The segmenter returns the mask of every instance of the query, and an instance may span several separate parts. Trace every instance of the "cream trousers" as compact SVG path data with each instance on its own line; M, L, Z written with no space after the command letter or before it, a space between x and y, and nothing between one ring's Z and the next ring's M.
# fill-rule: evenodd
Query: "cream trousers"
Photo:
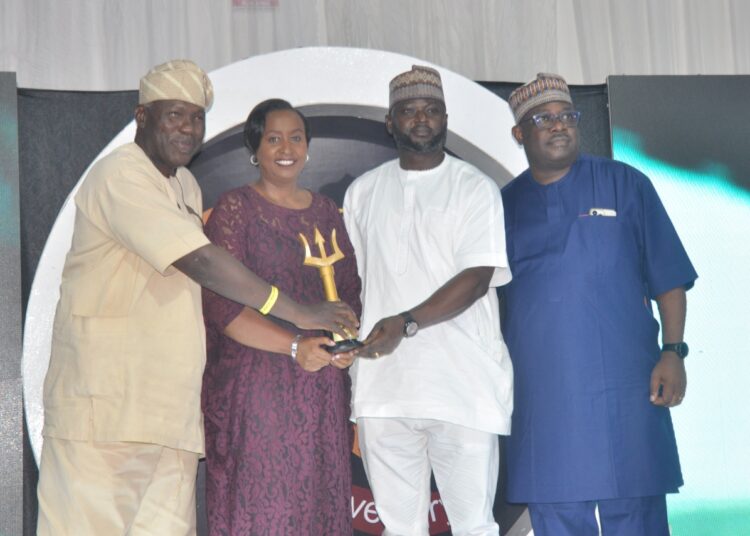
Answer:
M199 454L156 445L139 443L75 441L46 437L43 444L38 488L39 512L37 531L38 536L152 536L192 536L196 534L195 486Z

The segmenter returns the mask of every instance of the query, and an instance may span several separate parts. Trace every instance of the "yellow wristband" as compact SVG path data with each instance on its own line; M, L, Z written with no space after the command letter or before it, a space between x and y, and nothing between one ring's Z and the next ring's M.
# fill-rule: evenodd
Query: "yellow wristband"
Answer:
M267 315L276 303L279 293L278 287L272 285L270 293L266 301L263 305L259 310L260 314Z

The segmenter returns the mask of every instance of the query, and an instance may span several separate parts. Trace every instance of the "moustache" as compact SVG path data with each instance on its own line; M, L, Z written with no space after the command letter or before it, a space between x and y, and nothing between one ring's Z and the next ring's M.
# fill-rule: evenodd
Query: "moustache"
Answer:
M419 126L412 128L410 132L413 134L422 135L434 134L433 133L433 129L427 126Z
M549 141L552 142L556 142L554 141L561 140L570 141L570 136L566 134L556 134L551 137Z

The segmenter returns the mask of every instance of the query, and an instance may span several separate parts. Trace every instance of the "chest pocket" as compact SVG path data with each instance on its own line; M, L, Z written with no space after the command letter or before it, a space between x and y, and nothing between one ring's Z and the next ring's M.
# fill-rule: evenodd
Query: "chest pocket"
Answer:
M569 229L560 260L560 270L574 270L586 275L596 277L607 276L638 265L639 254L634 232L621 217L581 216L572 221Z
M509 233L514 239L508 246L514 278L520 281L529 275L538 295L553 301L560 301L565 295L577 294L592 284L615 284L628 274L628 279L637 277L640 257L634 231L625 221L615 217L583 216L551 224L538 224L526 226L521 230Z

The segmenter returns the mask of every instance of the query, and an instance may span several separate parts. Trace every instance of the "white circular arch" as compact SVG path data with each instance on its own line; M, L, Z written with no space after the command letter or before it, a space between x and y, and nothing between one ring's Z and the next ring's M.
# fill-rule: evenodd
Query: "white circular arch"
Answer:
M249 110L261 100L281 96L296 106L339 105L388 110L388 83L392 77L416 64L430 65L440 71L448 110L450 131L499 164L513 176L527 167L525 155L510 135L513 117L505 101L476 83L451 71L417 58L378 50L331 47L309 47L282 51L253 57L210 72L215 91L215 102L207 117L206 141L244 121ZM48 368L54 315L65 257L71 242L75 210L73 198L88 168L67 198L52 228L39 261L28 302L25 322L22 370L26 416L31 445L38 464L40 458L44 414L42 396L44 377ZM95 161L118 146L133 140L136 126L132 121L104 148Z

